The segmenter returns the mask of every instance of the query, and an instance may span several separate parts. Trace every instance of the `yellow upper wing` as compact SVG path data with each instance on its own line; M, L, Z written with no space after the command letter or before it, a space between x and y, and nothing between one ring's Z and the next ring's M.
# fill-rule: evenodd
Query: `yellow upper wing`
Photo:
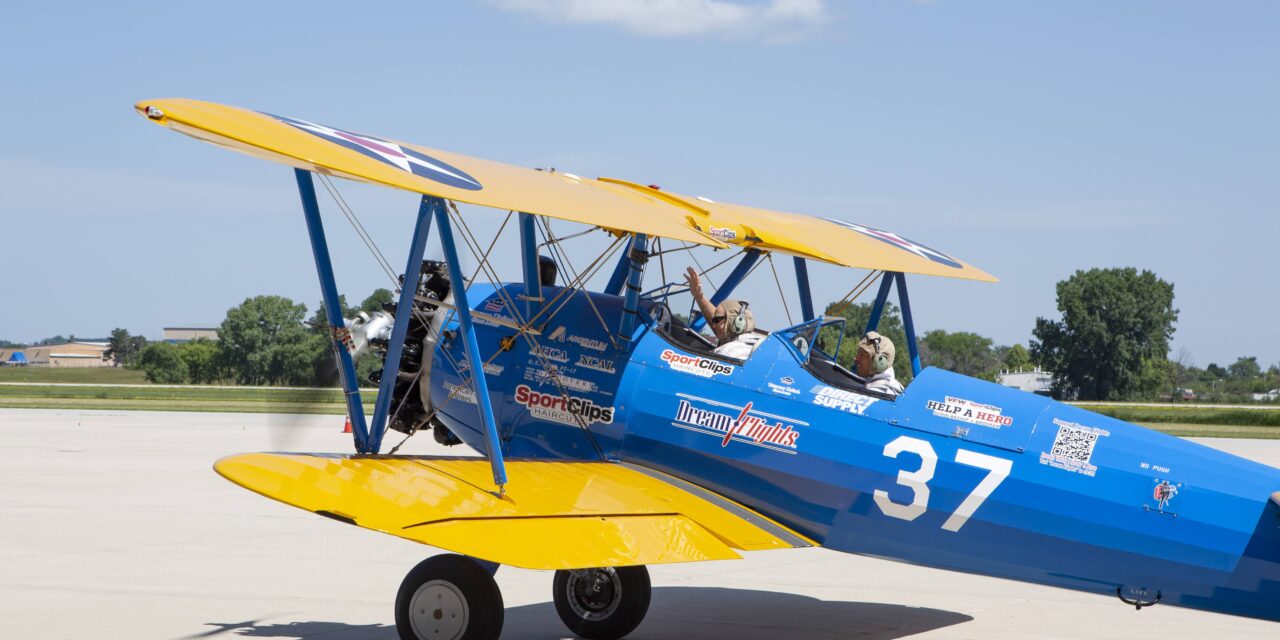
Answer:
M237 484L271 498L345 522L497 563L533 569L562 569L681 562L739 558L735 550L759 550L812 545L811 541L723 497L659 472L616 463L508 460L509 492L501 498L486 489L492 482L489 462L482 458L460 458L251 453L227 457L214 464L217 472Z
M534 170L329 127L321 124L224 105L185 99L163 99L138 102L136 109L151 120L194 137L289 166L490 207L526 212L603 227L614 231L639 233L716 247L735 245L778 251L850 267L914 273L993 282L996 278L947 254L880 229L845 222L687 197L616 179L596 179Z
M879 228L844 221L717 202L672 194L666 194L694 204L705 211L705 216L693 218L701 230L726 243L772 250L849 267L920 274L992 282L998 281L995 277L950 255Z
M519 211L598 226L613 230L641 233L719 247L726 246L695 229L685 212L648 193L570 174L544 172L329 127L315 123L219 104L186 99L157 99L137 103L136 110L153 121L202 140L225 146L251 155L298 168L494 208Z

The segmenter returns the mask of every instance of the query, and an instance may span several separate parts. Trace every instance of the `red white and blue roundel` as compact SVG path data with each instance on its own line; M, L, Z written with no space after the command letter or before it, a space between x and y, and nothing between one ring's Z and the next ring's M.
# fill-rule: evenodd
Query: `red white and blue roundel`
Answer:
M456 188L475 191L483 189L481 183L462 170L440 160L398 144L370 136L346 131L298 119L263 113L268 116L334 143L418 176Z
M902 237L895 233L881 230L854 223L828 218L823 218L828 221L899 248L938 263L954 268L963 268L963 265L953 258L941 252Z

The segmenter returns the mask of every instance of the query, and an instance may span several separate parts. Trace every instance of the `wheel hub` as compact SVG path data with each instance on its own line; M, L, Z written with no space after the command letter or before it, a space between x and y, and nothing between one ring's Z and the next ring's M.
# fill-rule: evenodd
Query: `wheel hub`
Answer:
M600 568L572 572L566 585L568 601L574 612L584 620L599 620L606 619L616 611L621 601L621 582L614 568Z
M450 582L442 580L432 580L421 585L415 592L410 602L410 622L415 635L422 640L457 640L462 637L468 626L469 610L464 596L457 586Z

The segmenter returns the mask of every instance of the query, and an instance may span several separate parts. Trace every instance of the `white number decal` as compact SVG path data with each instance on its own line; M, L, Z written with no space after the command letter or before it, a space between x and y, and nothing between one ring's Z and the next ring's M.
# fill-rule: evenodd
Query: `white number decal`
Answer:
M926 441L902 435L886 445L883 454L891 458L897 458L904 452L911 452L921 457L920 468L914 471L899 470L897 484L912 489L913 497L911 504L901 504L893 502L886 491L876 490L873 495L874 500L885 515L909 521L913 521L926 512L930 493L927 483L932 479L936 469L937 455L931 445ZM958 532L973 514L1008 476L1013 468L1011 460L960 449L956 454L956 463L985 469L990 471L942 525L943 530Z
M896 459L902 452L911 452L920 456L921 464L919 469L912 472L900 470L898 474L898 484L910 488L914 494L911 504L901 504L891 501L887 492L882 490L875 490L874 495L875 502L886 515L908 521L912 521L926 512L930 492L927 484L932 478L936 468L937 456L929 442L905 436L901 436L885 446L884 455Z
M987 455L965 450L957 450L956 461L961 464L986 469L990 472L986 476L966 498L941 527L947 531L958 532L971 516L1011 472L1012 460Z

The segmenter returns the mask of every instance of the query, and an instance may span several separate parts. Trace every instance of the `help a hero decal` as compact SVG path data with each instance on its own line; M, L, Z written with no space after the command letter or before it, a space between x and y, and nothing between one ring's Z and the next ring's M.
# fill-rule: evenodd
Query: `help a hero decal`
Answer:
M707 378L711 378L717 375L731 375L736 367L715 359L683 354L666 348L661 354L661 360L667 363L671 369L681 372Z
M942 401L928 400L925 408L937 416L995 429L1011 425L1013 421L1011 417L1000 415L1003 408L979 403L965 399L948 396Z
M684 394L677 394L680 398L674 417L673 426L718 438L722 447L727 447L733 442L794 454L801 434L797 426L807 427L808 423L756 410L750 401L744 407Z
M483 188L479 182L464 171L435 158L395 143L370 136L337 129L303 120L276 115L263 112L267 116L333 143L418 176L460 189L477 191Z
M590 426L595 423L612 424L614 416L614 407L598 405L590 399L536 391L527 385L522 384L517 387L514 398L517 404L525 407L533 417L540 419L573 426L582 425Z

